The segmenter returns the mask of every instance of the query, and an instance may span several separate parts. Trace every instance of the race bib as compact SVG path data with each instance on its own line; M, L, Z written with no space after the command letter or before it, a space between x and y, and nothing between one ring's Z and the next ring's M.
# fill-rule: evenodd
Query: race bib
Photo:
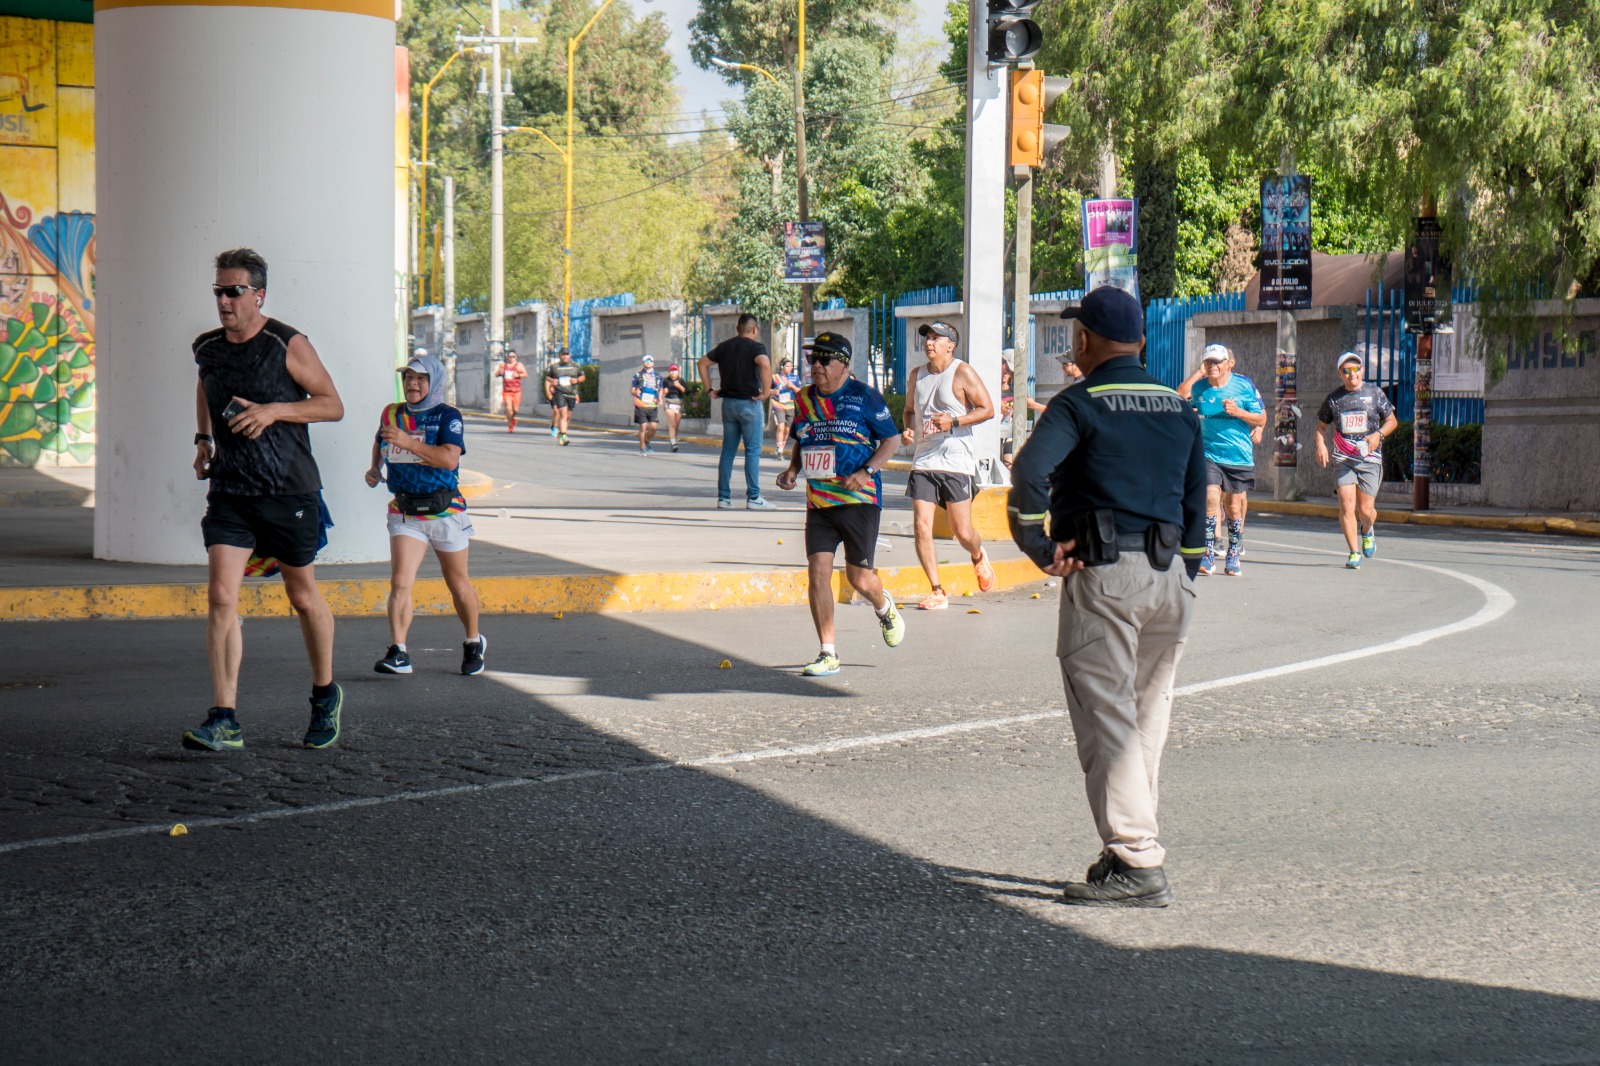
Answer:
M421 457L412 452L404 450L387 443L384 446L386 453L386 460L390 465L409 464L419 464L423 462Z
M1341 412L1339 416L1339 429L1342 434L1348 437L1365 436L1370 432L1368 428L1368 412L1364 410Z
M820 480L835 478L835 453L832 446L810 447L802 449L802 476L808 480Z

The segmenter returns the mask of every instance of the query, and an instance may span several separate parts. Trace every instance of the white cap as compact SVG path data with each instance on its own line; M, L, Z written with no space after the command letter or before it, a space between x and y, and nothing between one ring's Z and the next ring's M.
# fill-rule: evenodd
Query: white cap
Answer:
M1341 369L1346 363L1353 362L1358 364L1364 366L1365 361L1360 354L1352 351L1346 351L1339 356L1336 362L1336 369Z
M1227 346L1220 344L1210 344L1203 350L1201 362L1224 362L1232 358L1231 350Z

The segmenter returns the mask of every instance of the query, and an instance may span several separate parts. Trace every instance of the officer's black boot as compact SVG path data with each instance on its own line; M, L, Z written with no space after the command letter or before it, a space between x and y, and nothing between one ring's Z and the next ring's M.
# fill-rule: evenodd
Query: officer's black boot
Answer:
M1061 902L1070 905L1094 906L1165 907L1172 901L1173 895L1162 867L1131 868L1112 852L1106 850L1089 869L1086 883L1069 883L1062 894Z

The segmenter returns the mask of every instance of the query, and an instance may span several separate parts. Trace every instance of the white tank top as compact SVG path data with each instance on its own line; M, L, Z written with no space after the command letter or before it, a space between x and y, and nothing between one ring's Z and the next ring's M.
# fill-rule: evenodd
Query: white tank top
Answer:
M967 414L967 408L955 394L955 379L958 368L964 364L957 358L941 373L933 373L926 364L918 375L915 388L915 431L916 447L913 463L913 469L952 472L976 476L977 463L972 427L965 425L943 432L935 431L929 423L930 417L937 413L948 414L952 419Z

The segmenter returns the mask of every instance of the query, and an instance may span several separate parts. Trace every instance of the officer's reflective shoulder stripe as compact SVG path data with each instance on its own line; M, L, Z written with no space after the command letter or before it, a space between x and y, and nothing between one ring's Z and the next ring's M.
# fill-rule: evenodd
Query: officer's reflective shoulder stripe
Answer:
M1108 384L1088 387L1087 391L1091 394L1099 394L1107 392L1152 392L1178 395L1175 390L1157 383L1133 383Z
M1125 383L1093 386L1086 389L1092 398L1114 411L1145 413L1175 413L1193 411L1189 401L1185 400L1173 389L1156 383Z
M1190 548L1185 546L1179 549L1181 554L1186 555L1203 555L1207 549L1203 546Z

